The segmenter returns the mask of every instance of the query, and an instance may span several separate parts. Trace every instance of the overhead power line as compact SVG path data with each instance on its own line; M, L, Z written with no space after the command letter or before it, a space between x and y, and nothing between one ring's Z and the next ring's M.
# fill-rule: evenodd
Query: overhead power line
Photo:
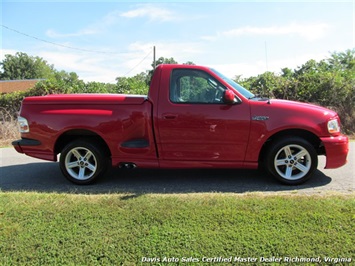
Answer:
M126 54L130 52L111 52L94 50L86 49L79 48L61 44L53 42L39 38L23 32L17 30L9 27L5 25L1 25L2 27L6 29L14 32L27 37L30 38L46 43L60 47L85 52L95 53L106 54Z
M146 59L152 52L152 50L150 50L150 52L136 65L123 76L126 76L136 68L145 60L146 60Z
M5 25L1 24L2 27L6 29L14 32L32 39L53 45L69 49L85 52L95 53L106 54L127 54L132 52L111 52L94 50L86 49L79 48L66 45L60 44L45 40L17 30L9 27ZM144 61L146 60L149 55L153 52L151 49L142 60L125 74L125 76L132 72L135 69ZM155 61L155 46L154 48L154 59Z

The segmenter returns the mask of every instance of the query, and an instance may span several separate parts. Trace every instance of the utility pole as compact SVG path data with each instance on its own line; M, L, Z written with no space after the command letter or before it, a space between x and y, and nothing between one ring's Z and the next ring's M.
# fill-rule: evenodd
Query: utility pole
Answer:
M153 47L153 67L154 71L156 67L156 49L154 45Z

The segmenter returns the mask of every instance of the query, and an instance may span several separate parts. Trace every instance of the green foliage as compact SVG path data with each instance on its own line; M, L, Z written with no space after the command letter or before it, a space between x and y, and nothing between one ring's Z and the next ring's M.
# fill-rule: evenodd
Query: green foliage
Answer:
M4 60L0 64L4 70L0 72L0 80L9 80L30 79L34 79L49 78L53 76L54 70L52 65L48 65L46 61L39 57L34 57L30 56L25 53L19 52L14 55L6 54Z
M177 64L178 62L174 60L176 59L172 58L167 58L161 57L157 60L156 61L156 66L160 65L161 64ZM152 68L154 65L155 64L152 64Z
M143 257L157 258L172 257L180 258L191 257L201 259L205 257L268 257L317 257L348 258L354 256L354 213L355 203L353 195L343 196L275 196L253 195L240 196L221 194L143 195L127 194L84 195L44 193L0 193L0 265L140 265ZM200 263L156 263L153 265L212 265L200 262Z
M149 88L147 80L147 75L143 72L133 77L120 77L116 78L117 83L116 84L115 93L134 94L143 95L147 95L148 93Z
M154 63L155 62L152 62L151 67L152 67L151 70L147 71L147 84L149 84L152 76L153 76L154 71L154 65L155 67L156 67L161 64L178 64L178 62L173 58L168 58L160 57L157 61L156 59L155 66ZM191 61L190 63L192 63Z
M21 103L24 98L24 97L28 96L27 92L12 92L14 93L2 94L0 96L0 107L2 110L6 110L8 114L11 114L11 118L15 118L20 109Z

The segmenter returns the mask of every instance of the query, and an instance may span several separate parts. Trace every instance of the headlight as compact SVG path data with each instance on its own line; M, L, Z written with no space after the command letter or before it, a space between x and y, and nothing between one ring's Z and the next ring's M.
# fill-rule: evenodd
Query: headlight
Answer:
M339 124L338 119L331 119L333 120L329 120L327 125L328 129L328 132L332 134L337 133L341 132L340 131L340 127Z
M29 131L29 127L27 119L26 119L23 117L19 116L18 118L18 122L19 128L20 133L28 133Z

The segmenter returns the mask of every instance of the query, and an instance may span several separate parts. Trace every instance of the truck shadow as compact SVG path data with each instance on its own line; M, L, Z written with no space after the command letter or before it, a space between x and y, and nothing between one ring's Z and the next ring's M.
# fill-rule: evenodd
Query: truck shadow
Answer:
M332 181L331 177L327 176L322 172L317 170L312 178L304 184L297 186L289 186L283 185L273 178L268 176L264 173L256 170L212 169L196 169L180 170L172 169L168 170L138 169L131 170L113 169L108 170L105 176L92 185L80 186L73 184L66 180L60 171L57 163L39 162L12 166L0 167L0 191L29 191L44 192L67 193L102 194L111 193L120 193L133 194L137 196L150 193L156 193L160 194L169 193L175 194L186 193L206 193L210 192L229 193L262 192L301 192L308 189L325 186Z

